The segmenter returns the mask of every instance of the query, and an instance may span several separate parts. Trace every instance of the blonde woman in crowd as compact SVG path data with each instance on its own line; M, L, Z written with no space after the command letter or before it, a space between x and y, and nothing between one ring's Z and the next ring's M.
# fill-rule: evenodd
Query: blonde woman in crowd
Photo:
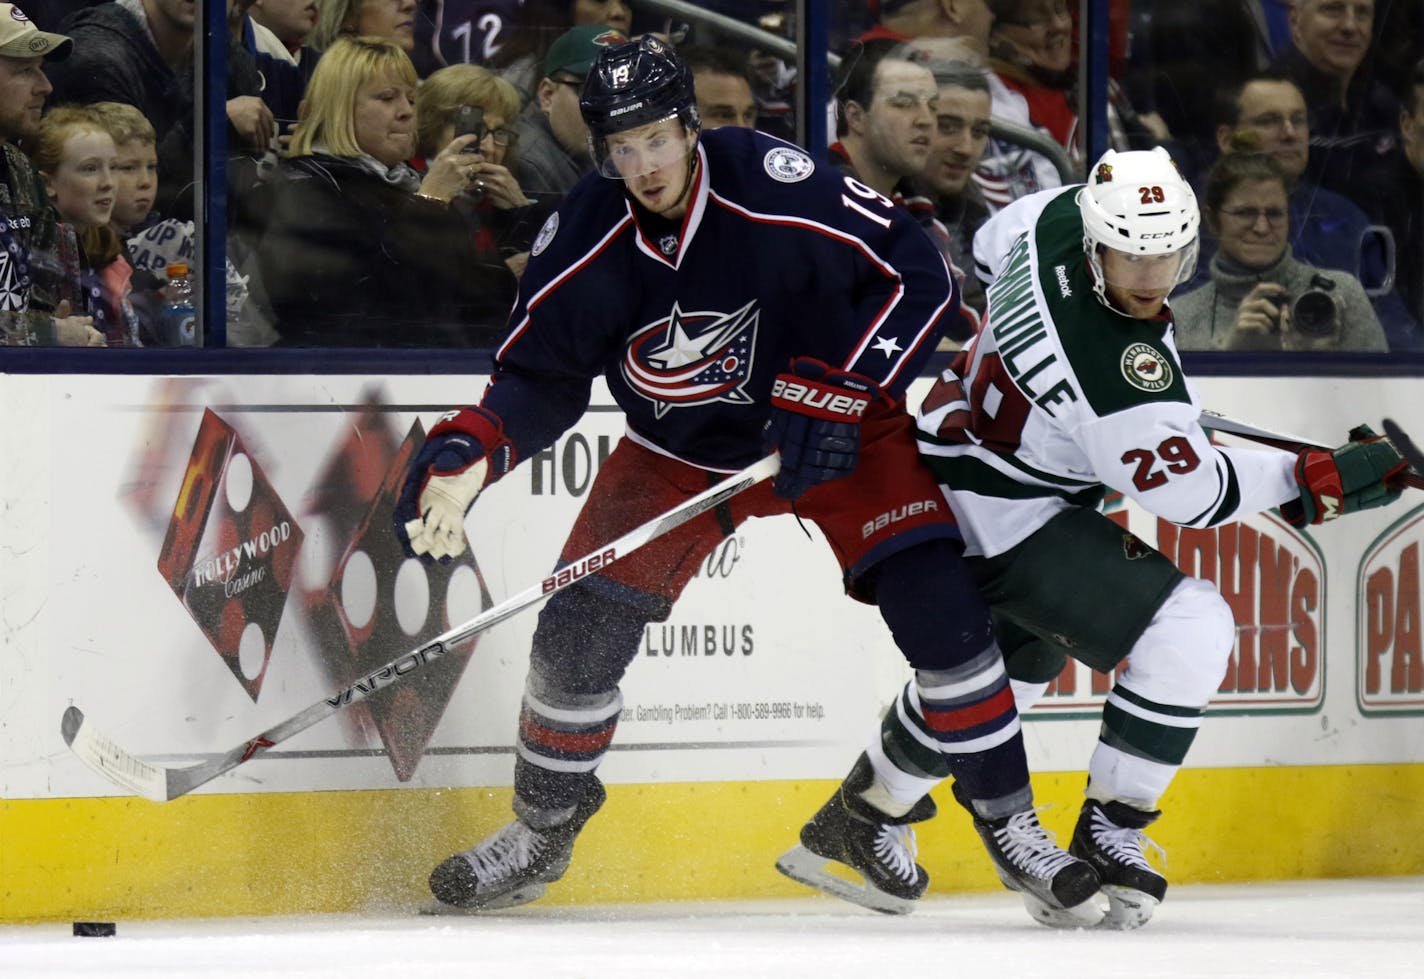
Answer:
M461 152L477 139L472 135L455 138L432 159L423 177L407 163L416 151L416 72L405 52L390 38L341 37L322 56L309 86L303 114L271 189L271 217L255 252L271 321L283 344L311 346L488 346L501 330L516 288L512 273L504 264L480 262L466 224L448 205L476 179L480 155Z

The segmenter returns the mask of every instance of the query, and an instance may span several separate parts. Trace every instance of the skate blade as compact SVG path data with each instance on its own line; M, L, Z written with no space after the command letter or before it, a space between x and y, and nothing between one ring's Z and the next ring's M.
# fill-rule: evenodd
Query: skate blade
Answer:
M776 868L787 877L827 894L871 910L886 914L907 914L915 907L915 900L891 896L863 881L859 885L826 871L825 867L834 862L809 851L804 846L796 845L777 859Z
M1109 903L1109 908L1100 925L1103 929L1118 930L1132 930L1142 927L1150 920L1160 902L1157 898L1139 890L1118 885L1105 885L1102 890Z
M1096 895L1075 906L1064 908L1049 903L1036 896L1026 892L1020 892L1024 905L1032 918L1045 926L1058 929L1082 929L1098 927L1106 916L1104 910Z
M532 902L543 896L547 889L547 884L540 882L520 887L491 900L474 905L466 906L450 905L436 899L432 899L421 906L420 911L421 915L440 916L472 916L519 906Z

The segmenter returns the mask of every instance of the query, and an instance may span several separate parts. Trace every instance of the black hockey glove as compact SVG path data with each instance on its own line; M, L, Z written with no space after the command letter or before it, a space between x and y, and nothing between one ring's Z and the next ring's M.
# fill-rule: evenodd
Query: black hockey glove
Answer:
M513 453L496 417L480 407L459 409L445 414L432 429L408 471L391 517L396 535L409 557L425 556L446 562L465 550L464 517L483 487L503 475L513 464Z
M1350 431L1350 442L1332 451L1307 449L1299 454L1295 468L1296 480L1300 488L1300 499L1283 505L1281 509L1283 516L1296 527L1323 523L1345 514L1387 505L1399 498L1402 488L1389 482L1408 467L1408 463L1389 439L1378 435L1364 424Z
M861 422L873 399L880 395L879 386L867 377L832 368L819 360L803 357L792 360L790 372L777 375L771 394L772 413L764 429L764 448L780 452L781 468L773 483L775 494L794 501L815 485L849 475L858 461Z

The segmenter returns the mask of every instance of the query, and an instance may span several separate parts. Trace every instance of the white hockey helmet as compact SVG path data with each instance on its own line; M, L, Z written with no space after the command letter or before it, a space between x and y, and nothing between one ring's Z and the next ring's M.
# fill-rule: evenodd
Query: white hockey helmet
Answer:
M1196 271L1200 218L1196 196L1166 149L1159 146L1147 151L1107 151L1094 166L1077 198L1084 231L1084 248L1093 271L1096 292L1102 298L1104 282L1099 250L1100 246L1136 256L1181 255L1172 286L1188 281Z

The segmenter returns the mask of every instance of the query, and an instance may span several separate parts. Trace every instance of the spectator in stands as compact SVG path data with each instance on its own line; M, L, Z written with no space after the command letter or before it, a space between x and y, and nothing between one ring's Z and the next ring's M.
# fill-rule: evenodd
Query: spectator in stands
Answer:
M414 36L416 0L320 0L318 21L306 43L317 52L324 52L341 36L387 38L408 54L414 48Z
M1309 114L1312 149L1307 173L1315 183L1349 196L1378 170L1395 139L1398 103L1390 91L1374 78L1365 61L1371 45L1375 0L1299 0L1291 5L1290 22L1293 49L1275 63L1304 94Z
M1277 12L1282 44L1288 45L1287 0L1140 0L1132 0L1130 23L1123 39L1123 54L1127 61L1122 82L1134 104L1155 110L1165 130L1179 141L1171 154L1191 180L1204 175L1214 158L1215 94L1267 68L1277 57L1271 45Z
M726 48L697 45L687 45L679 48L678 53L693 73L695 95L703 129L708 130L726 126L756 128L758 110L754 95L746 57Z
M1227 154L1212 168L1206 183L1204 217L1219 239L1219 250L1211 261L1209 283L1172 301L1178 348L1200 350L1387 351L1386 336L1357 278L1336 270L1327 272L1294 259L1289 248L1288 178L1274 158L1263 154Z
M46 96L52 91L42 64L66 57L73 46L69 37L38 30L17 7L4 2L0 7L0 183L0 345L105 346L105 339L86 314L71 315L80 298L76 276L66 272L78 266L77 246L72 230L59 222L49 204L46 187L36 167L17 143L36 137Z
M153 209L158 185L158 172L155 131L151 123L134 107L123 103L101 102L90 107L114 141L116 152L114 168L114 205L109 225L120 239L122 259L132 268L129 299L139 319L142 335L147 338L162 338L160 317L166 276L161 277L135 260L130 240L150 226L157 216Z
M1412 81L1402 92L1399 118L1400 144L1387 160L1381 185L1387 188L1393 205L1387 212L1386 221L1395 239L1397 288L1408 310L1418 319L1424 320L1424 60L1415 64Z
M115 196L110 225L124 239L141 231L154 217L153 207L156 197L158 178L155 130L150 122L134 107L123 103L101 102L91 106L99 122L108 132L115 143L116 157L113 168L115 187Z
M520 110L519 95L509 81L478 65L456 64L437 70L419 87L416 103L418 163L422 168L455 138L462 111L468 111L477 129L477 138L466 147L475 165L473 183L456 196L453 205L474 232L476 252L484 262L504 261L517 276L521 276L536 234L559 200L554 196L538 202L525 193L507 166L509 155L517 150L517 135L510 125Z
M839 169L910 212L946 257L950 252L950 234L937 217L934 202L919 181L930 159L933 133L937 125L938 90L936 78L926 63L923 53L905 43L884 38L854 43L843 59L837 86L837 140L829 147L829 158ZM945 333L955 340L965 340L971 331L966 324L948 324Z
M871 189L889 198L904 191L906 179L923 174L929 157L939 95L933 73L908 45L888 39L879 39L855 43L843 59L837 89L837 141L829 148L832 161Z
M536 99L543 80L551 74L548 65L551 49L556 40L574 27L604 25L628 37L632 23L632 10L627 0L526 0L520 11L518 25L501 44L499 49L490 61L490 66L514 84L526 106Z
M415 22L415 45L410 55L420 77L425 78L439 68L454 64L473 63L487 66L521 22L524 0L418 0Z
M936 59L964 61L976 65L987 64L989 35L994 16L987 0L871 0L873 10L878 7L879 24L860 37L861 41L880 39L910 41Z
M63 221L73 228L80 244L79 271L84 311L92 317L94 328L104 334L107 347L143 347L137 317L128 299L132 269L122 255L122 240L110 226L115 197L114 169L118 156L115 144L97 112L89 106L58 106L48 111L41 122L31 156L44 181L48 197Z
M936 126L926 167L920 179L934 203L936 215L949 233L949 255L961 289L962 313L975 330L985 302L982 283L974 272L972 245L974 235L990 215L973 177L989 138L991 103L989 85L982 70L961 62L930 62L938 90Z
M244 44L252 53L265 82L261 94L276 119L279 130L285 131L295 124L301 100L319 54L307 47L307 41L316 27L319 16L318 0L252 0L244 35Z
M119 0L76 11L66 22L65 30L75 41L74 55L61 63L53 74L53 104L116 101L134 105L155 125L161 178L158 208L166 217L192 217L192 190L195 170L193 115L194 102L193 53L195 7L191 0ZM250 59L235 40L229 55L227 112L230 149L234 152L264 153L277 130L272 114L259 95L261 79Z
M571 29L558 37L549 48L544 64L544 74L538 83L535 99L524 108L515 127L519 143L519 151L512 171L519 184L529 195L565 195L594 165L588 148L588 130L579 109L579 95L586 77L600 49L627 40L623 34L603 25L584 25Z
M466 224L448 205L476 177L480 156L463 152L478 136L458 136L435 156L423 178L405 162L416 152L415 71L404 51L391 39L342 37L324 52L309 85L305 111L273 188L272 217L255 252L262 294L282 344L308 346L486 346L498 339L513 299L516 281L506 265L479 263Z
M1081 164L1082 151L1076 110L1066 94L1073 81L1074 58L1071 43L1072 22L1065 0L990 0L995 19L989 41L991 71L989 75L994 117L1047 134L1064 149L1075 164ZM992 211L1035 191L1063 185L1054 162L1041 153L1007 140L992 137L974 177Z
M1386 288L1396 264L1378 228L1373 227L1370 217L1350 199L1315 184L1307 175L1311 155L1309 117L1304 97L1293 81L1278 72L1266 72L1249 77L1242 85L1223 89L1217 111L1216 143L1221 153L1267 153L1280 165L1289 189L1290 247L1295 258L1309 265L1348 272L1370 290L1382 292L1371 299L1377 316L1385 328L1392 349L1419 349L1422 337L1416 316L1411 313L1395 290ZM1211 236L1203 236L1203 266L1199 271L1199 281L1204 281L1213 243ZM1380 210L1387 215L1400 209L1391 199L1380 203ZM1379 195L1393 199L1392 189ZM1408 257L1403 251L1396 249L1394 255Z

